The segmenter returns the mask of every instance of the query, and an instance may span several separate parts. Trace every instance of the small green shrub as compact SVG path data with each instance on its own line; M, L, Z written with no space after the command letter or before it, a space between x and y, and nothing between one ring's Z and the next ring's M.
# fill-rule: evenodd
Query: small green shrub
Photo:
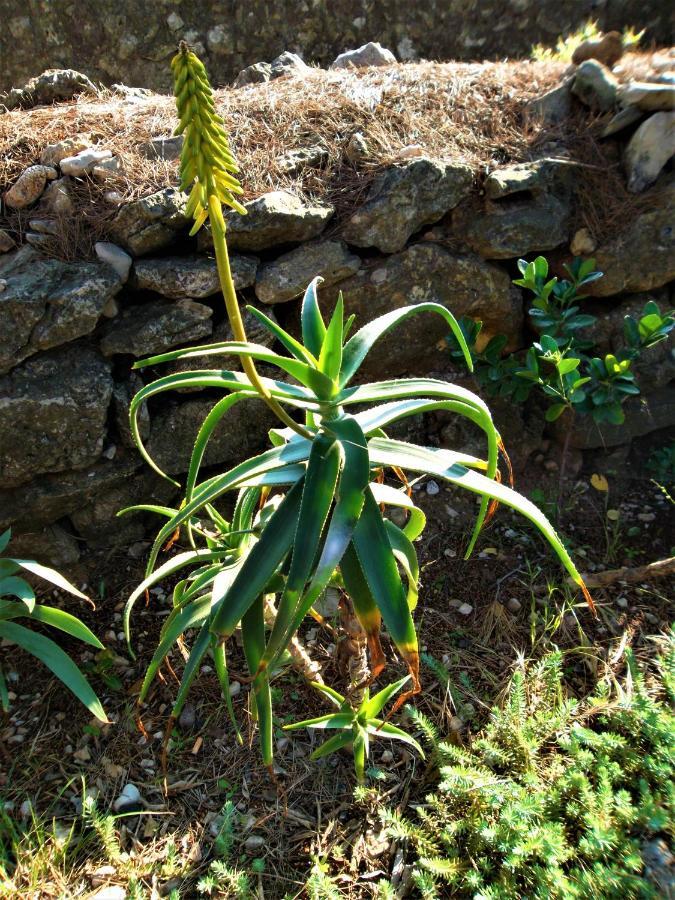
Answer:
M493 709L489 725L467 749L435 738L433 730L424 729L438 763L438 785L418 808L416 822L386 811L383 816L391 836L408 840L414 864L414 882L423 898L466 897L510 900L516 897L548 898L656 898L661 895L645 875L641 852L642 843L658 834L672 837L675 790L672 739L675 732L675 631L665 644L654 684L640 672L631 653L627 653L628 675L623 685L602 683L594 697L582 703L565 697L562 687L562 654L554 652L532 667L522 664L513 675L502 706Z
M533 262L517 261L522 277L513 282L535 295L529 314L541 337L526 352L523 364L517 354L502 356L507 340L502 334L493 337L482 352L475 350L482 323L464 317L458 322L471 351L477 378L489 394L523 403L536 387L550 403L546 413L546 421L555 421L564 412L591 416L598 423L622 424L625 418L622 406L625 400L640 393L631 366L647 349L668 338L675 325L672 313L662 315L655 301L648 301L639 320L627 315L624 320L624 348L603 358L588 355L593 346L581 333L596 322L596 316L580 313L579 301L586 297L582 289L603 276L595 267L595 260L577 258L566 268L569 279L548 278L549 267L546 258L539 256ZM451 335L448 340L453 357L458 358L459 350L456 340Z
M1 558L0 563L0 639L4 639L10 646L16 646L27 652L48 667L59 680L102 722L108 721L100 701L76 664L55 641L18 623L17 619L24 619L52 627L72 636L100 650L105 648L84 623L71 614L59 609L37 603L35 592L25 579L16 574L21 568L84 600L89 599L56 571L31 560L8 558ZM5 676L0 664L0 705L5 712L9 709L9 693ZM11 538L11 530L7 529L0 537L0 553L4 552Z
M565 37L559 37L554 48L549 47L539 44L533 46L531 52L531 58L536 61L542 61L566 63L570 63L576 49L586 40L602 38L603 33L598 27L597 20L589 19L579 28ZM644 31L637 32L632 28L627 26L623 29L622 38L624 49L628 50L636 48L644 35Z

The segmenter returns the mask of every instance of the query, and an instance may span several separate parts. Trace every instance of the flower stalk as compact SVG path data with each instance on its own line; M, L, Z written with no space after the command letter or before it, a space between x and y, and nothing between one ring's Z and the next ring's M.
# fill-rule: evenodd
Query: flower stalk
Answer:
M208 219L210 223L219 278L228 318L236 341L246 343L247 339L232 276L226 240L226 226L222 210L223 204L243 215L247 212L235 197L243 192L237 176L238 166L230 149L223 119L216 113L212 89L204 66L195 54L191 52L185 42L181 42L171 64L174 80L174 92L180 121L175 133L185 136L180 162L181 190L190 193L185 213L195 219L189 235L194 236ZM290 416L272 396L260 377L251 356L244 354L241 358L244 372L263 400L282 423L306 439L313 435Z

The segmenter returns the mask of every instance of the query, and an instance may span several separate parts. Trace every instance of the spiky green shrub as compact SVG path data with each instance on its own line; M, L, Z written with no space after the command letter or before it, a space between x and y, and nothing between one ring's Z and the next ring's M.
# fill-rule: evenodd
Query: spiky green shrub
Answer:
M659 660L659 678L649 685L628 652L628 678L613 691L604 683L595 696L582 704L565 697L562 688L561 654L555 652L533 667L520 666L513 676L503 704L494 710L486 730L467 748L435 739L433 732L426 731L439 767L437 787L417 809L417 820L404 819L391 812L383 813L391 835L408 840L417 889L424 898L451 897L496 898L655 898L661 895L645 874L640 846L658 834L672 838L675 792L672 742L675 731L675 631Z
M236 340L169 352L137 363L137 368L198 357L210 360L224 354L241 358L244 373L213 368L165 376L141 389L131 403L131 428L141 452L154 471L167 478L143 446L136 421L141 404L162 392L189 387L223 393L199 430L179 508L156 510L168 517L153 543L145 579L128 601L125 623L128 632L133 603L144 591L171 572L189 572L174 594L174 609L165 626L141 693L143 700L161 663L186 629L197 629L172 715L177 717L205 653L212 652L226 693L225 641L240 627L252 682L264 762L272 764L272 713L269 676L277 669L294 634L328 585L346 590L369 642L371 679L380 674L386 664L379 638L381 622L410 670L411 689L397 700L394 709L420 688L418 646L413 614L418 594L419 568L414 542L426 522L405 491L383 482L383 476L407 471L433 475L482 498L468 556L488 515L501 503L518 510L540 530L577 584L584 584L551 524L533 504L499 481L498 452L501 442L485 402L466 389L431 378L392 380L359 385L352 383L372 347L383 335L413 316L428 313L442 316L462 346L468 366L472 365L458 323L446 308L432 302L399 308L371 322L349 337L353 317L345 321L341 296L328 323L322 317L317 294L319 278L308 286L301 309L301 342L258 310L250 310L286 350L288 356L246 341L229 268L222 203L242 212L231 193L239 190L235 164L201 62L183 46L173 63L181 129L185 133L181 188L190 191L189 211L195 215L195 230L209 218L226 306ZM200 481L200 469L209 438L235 404L263 400L288 427L270 431L271 449L228 470ZM385 429L405 417L445 409L472 421L486 436L485 458L388 439ZM193 548L158 567L160 550L180 528ZM295 383L259 377L254 366L258 360L274 366ZM383 508L402 507L408 520L402 527L383 517ZM237 497L234 517L229 521L215 505L234 493ZM276 616L269 635L266 630L265 601L276 594Z

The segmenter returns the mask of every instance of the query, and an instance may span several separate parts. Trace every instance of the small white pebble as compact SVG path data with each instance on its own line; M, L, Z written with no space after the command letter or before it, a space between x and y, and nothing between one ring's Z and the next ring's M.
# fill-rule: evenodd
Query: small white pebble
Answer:
M428 495L432 496L436 495L440 492L440 488L437 482L430 480L426 485L426 491Z
M470 615L473 611L473 606L467 603L462 603L458 608L458 612L462 615L466 616Z
M390 750L384 750L380 757L381 764L389 764L393 762L394 758L393 752Z

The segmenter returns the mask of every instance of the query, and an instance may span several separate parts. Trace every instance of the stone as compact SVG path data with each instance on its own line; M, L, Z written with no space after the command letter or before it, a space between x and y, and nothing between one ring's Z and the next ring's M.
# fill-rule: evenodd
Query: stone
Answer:
M121 175L123 171L122 163L119 157L113 156L103 160L95 165L91 170L91 174L95 180L101 183L112 177Z
M261 266L256 281L256 295L265 304L285 302L301 295L315 276L322 276L325 285L334 284L356 273L362 264L360 258L351 253L342 241L321 241L303 245Z
M303 75L311 71L310 67L302 60L300 56L289 51L284 51L271 62L270 78L273 79L288 75Z
M151 415L151 436L147 445L149 453L163 471L173 474L179 474L187 471L196 436L203 421L214 405L214 400L197 399L167 405L155 415ZM236 463L259 451L265 444L267 431L275 425L275 418L262 401L256 398L243 400L231 408L212 434L204 456L203 467Z
M188 299L172 302L152 301L126 309L120 317L106 326L99 345L104 355L127 354L138 358L161 353L172 348L210 335L212 331L212 308Z
M270 81L272 74L272 67L270 63L264 62L260 62L249 66L240 71L234 80L233 87L238 88L252 84L258 84Z
M464 616L470 615L473 611L473 606L467 603L462 603L458 608L458 613Z
M575 50L572 56L572 61L576 66L587 60L596 60L611 69L621 58L624 51L622 34L617 31L612 31L599 38L593 38L583 41Z
M313 146L291 150L278 157L275 161L276 168L281 174L288 175L293 175L308 167L314 167L318 166L328 158L329 152L327 148L320 145Z
M386 254L402 250L410 237L424 225L435 223L458 204L463 197L469 193L473 179L470 167L428 158L417 158L404 165L389 168L375 180L364 203L343 226L342 235L348 243L361 247L375 247Z
M134 267L134 286L140 289L151 290L165 297L175 299L208 297L221 291L215 259L195 255L190 256L139 260ZM230 261L235 287L239 290L250 286L255 282L258 260L253 257L231 254Z
M528 101L523 108L523 117L526 124L539 124L545 126L557 125L568 120L571 113L571 80L567 78L565 82L541 96Z
M280 190L267 193L245 204L247 215L243 216L233 212L226 214L228 247L235 250L257 251L285 244L300 243L319 236L334 213L334 208L327 204L304 201L292 193ZM198 245L201 250L213 245L209 231L203 230L200 234L201 240Z
M646 873L659 890L659 895L665 898L672 898L675 894L675 857L666 840L662 837L657 837L643 843L642 848L642 857L644 862Z
M368 154L368 146L364 135L360 132L354 132L351 136L345 149L345 154L347 158L352 164L356 164L362 161Z
M38 476L28 483L12 489L0 490L0 522L3 529L11 525L16 532L33 532L37 528L50 524L92 503L98 495L115 486L133 483L133 475L145 465L137 454L120 454L113 462L102 458L92 466L82 470L70 470L58 473ZM127 506L136 501L130 500Z
M393 53L389 50L385 48L378 42L371 41L356 49L346 51L338 55L330 66L331 69L358 68L373 66L384 66L396 63L396 59Z
M42 151L40 155L40 163L48 166L55 167L59 165L63 159L74 156L87 149L91 146L91 141L86 135L76 135L48 145Z
M97 89L87 76L71 69L48 69L40 75L29 80L23 87L11 91L0 101L9 109L23 108L28 109L37 106L71 99L80 93L98 94Z
M519 599L515 597L510 597L506 604L507 608L510 612L515 613L519 612L522 606L522 605Z
M622 405L626 418L622 425L596 424L590 416L577 415L571 422L568 413L564 413L552 426L553 435L559 443L563 443L569 433L569 446L583 450L616 447L645 436L655 431L675 427L675 405L672 401L672 386L665 386L648 395L632 397Z
M188 222L185 213L187 199L183 193L176 188L166 188L147 197L121 205L111 225L111 237L134 256L141 256L163 248L173 241L177 233L184 229Z
M66 262L42 257L30 247L24 247L0 259L0 276L8 283L0 298L0 375L36 352L52 348L91 333L99 320L108 301L121 290L122 284L118 276L109 266L99 262Z
M101 241L95 243L94 248L97 258L111 267L116 273L120 280L123 284L127 282L132 263L132 257L121 248L115 244L109 242Z
M63 158L60 163L61 172L65 175L76 176L82 176L92 171L96 166L104 161L112 158L112 152L109 150L98 150L92 146L70 157Z
M582 62L577 71L571 88L572 92L583 103L594 111L599 112L608 112L615 104L617 96L618 82L609 70L596 60L591 59Z
M56 178L56 170L51 167L40 165L35 165L26 168L14 184L4 195L4 201L7 206L14 209L21 209L31 205L39 199L43 192L47 181Z
M15 248L16 246L14 239L5 231L0 229L0 253L6 253Z
M484 185L486 197L491 200L502 199L525 191L534 194L546 194L555 186L559 184L567 187L577 172L576 164L564 160L547 158L543 158L538 160L510 165L494 170L486 177Z
M656 112L640 125L631 138L625 150L624 164L628 179L628 190L634 193L642 192L656 181L663 168L675 152L675 111L669 112Z
M608 137L618 133L634 124L642 118L644 114L637 106L629 106L616 113L602 131L602 137Z
M124 812L137 811L143 808L143 803L140 791L134 784L128 783L123 788L120 794L114 802L113 807L114 811L120 813Z
M33 231L39 234L54 236L58 234L59 226L55 221L48 219L31 219L28 224L29 228Z
M619 87L617 93L618 102L625 107L633 106L644 111L675 110L675 85L667 83L637 82L630 82Z
M143 381L137 373L132 371L126 380L114 383L113 392L113 403L114 419L118 434L124 446L133 449L136 445L131 432L129 417L130 404L133 397L143 386ZM137 415L139 431L142 440L146 440L149 436L149 416L146 403L142 405Z
M45 208L52 213L58 216L70 216L73 212L73 203L70 191L71 180L65 176L49 183L42 197L42 202Z
M35 559L42 564L51 566L60 571L76 564L80 557L80 546L75 536L59 524L46 526L43 530L20 533L13 532L12 536L11 551L16 558Z
M570 251L573 256L587 256L593 253L596 248L596 243L591 233L588 228L582 227L576 231L570 243Z
M511 348L519 346L522 317L522 304L517 290L511 285L508 272L471 254L455 254L432 242L424 242L411 246L397 254L365 263L355 275L335 286L319 289L319 299L325 315L331 314L338 290L342 291L345 303L345 316L356 314L355 330L373 319L394 309L413 304L430 301L442 304L456 316L466 315L483 320L485 340L497 333L507 334ZM450 358L445 341L449 328L440 316L429 313L406 321L397 328L382 336L368 356L364 371L379 379L411 372L422 374L433 368L446 368Z
M141 144L136 148L138 152L150 159L161 159L167 161L179 160L181 154L184 142L184 135L180 135L170 135L154 137L148 142Z
M10 488L22 485L37 475L83 468L95 462L102 452L113 385L109 365L96 350L85 345L57 349L30 360L0 379L0 411L3 421L12 423L11 428L4 428L0 433L0 479L4 487Z
M618 235L599 247L595 253L596 268L604 273L603 277L589 287L588 293L600 298L622 293L634 293L653 290L675 279L675 178L664 174L645 196L651 196L653 203L644 211L630 217Z
M207 45L208 49L212 54L219 55L225 55L230 54L235 50L233 34L232 28L228 29L224 24L217 24L207 31Z

